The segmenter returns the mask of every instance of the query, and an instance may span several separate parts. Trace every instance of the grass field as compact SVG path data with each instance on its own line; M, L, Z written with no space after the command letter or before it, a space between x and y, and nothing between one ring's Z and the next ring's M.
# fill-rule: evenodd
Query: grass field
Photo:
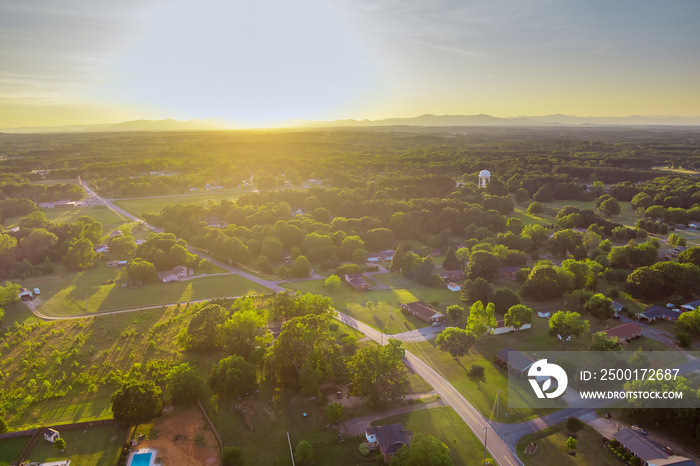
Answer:
M178 204L187 205L206 205L210 202L219 203L223 200L235 200L242 194L253 191L249 190L232 192L212 194L180 195L175 196L144 198L117 200L113 201L114 204L135 215L141 215L145 213L159 213L165 206Z
M575 457L568 455L565 443L569 436L563 423L523 437L517 444L518 455L525 466L554 465L560 466L581 465L591 465L612 466L622 464L619 460L607 451L602 443L600 434L591 427L587 426L576 434L578 443ZM532 455L526 455L522 452L530 442L534 442L538 448L536 453Z
M119 282L127 282L126 270L122 268L110 268L101 264L96 268L74 273L70 272L59 272L21 282L21 286L33 288L38 286L41 290L41 303L37 309L43 314L53 316L67 316L152 306L220 297L240 296L249 293L265 293L267 289L236 275L214 275L168 283L156 283L137 288L133 286L123 288Z
M0 466L8 466L18 460L22 452L31 439L31 436L24 436L13 438L0 440Z
M446 407L440 407L427 410L419 410L379 420L372 423L373 426L400 423L414 434L421 433L434 436L440 440L448 446L453 464L457 466L462 465L468 466L480 463L483 456L483 446L471 430L452 408ZM491 456L487 451L486 458L491 460Z
M111 210L103 206L92 206L88 207L62 208L42 209L47 219L56 223L73 223L81 216L86 215L91 216L105 227L109 225L125 223L123 219L116 214ZM21 217L10 217L5 220L3 224L6 228L12 228L17 226Z
M61 437L66 440L67 447L64 453L59 452L52 443L41 439L33 446L27 458L31 462L47 462L71 459L71 466L113 466L117 462L121 449L126 439L127 429L119 429L112 425L90 427L85 429L60 430Z
M515 211L508 216L520 219L525 225L532 224L538 224L545 225L556 224L555 216L560 209L565 206L574 206L578 207L582 210L592 210L598 213L595 201L556 200L546 203L542 203L545 209L542 214L532 215L527 213L527 208L532 199L528 202L520 203L515 202ZM610 218L611 221L628 226L633 227L638 218L635 213L629 202L619 202L621 209L620 215Z

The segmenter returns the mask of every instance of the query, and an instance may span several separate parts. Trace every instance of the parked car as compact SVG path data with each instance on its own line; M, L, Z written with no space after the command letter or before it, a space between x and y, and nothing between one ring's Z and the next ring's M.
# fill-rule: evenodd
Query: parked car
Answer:
M641 433L646 436L647 434L648 436L648 432L642 428L637 425L632 425L631 427L632 429L637 431Z
M437 327L441 325L441 322L435 322L431 325L434 327Z
M38 288L34 288L33 291L35 295L40 295L40 289Z
M337 397L338 399L342 399L343 395L342 396L342 391L337 391Z

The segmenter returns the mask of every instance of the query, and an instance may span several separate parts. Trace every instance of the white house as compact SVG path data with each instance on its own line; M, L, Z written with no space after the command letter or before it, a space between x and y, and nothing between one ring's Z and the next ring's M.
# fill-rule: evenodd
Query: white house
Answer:
M109 246L108 246L104 244L99 244L101 245L98 245L93 248L96 253L104 253L109 252Z
M60 436L59 432L53 429L48 428L44 433L44 439L52 443L53 443L60 438Z
M516 330L513 326L506 327L503 320L498 320L496 328L491 328L487 334L490 333L496 335L504 334L516 331ZM520 330L525 330L531 328L531 324L527 323L523 324Z
M158 273L159 280L165 283L179 280L185 278L189 276L193 276L194 270L190 268L183 266L176 266L171 270Z
M453 282L449 282L447 285L447 287L450 291L454 291L456 292L461 290L461 286L458 284Z

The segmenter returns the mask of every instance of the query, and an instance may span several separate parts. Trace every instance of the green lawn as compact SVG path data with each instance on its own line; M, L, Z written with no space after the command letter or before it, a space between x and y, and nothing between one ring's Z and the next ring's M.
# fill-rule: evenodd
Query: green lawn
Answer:
M532 215L527 213L528 204L534 201L530 200L529 202L519 203L515 202L515 211L508 216L520 219L525 225L532 224L550 225L556 223L555 216L560 209L565 206L574 206L578 207L582 210L592 210L599 213L596 208L596 201L555 200L546 203L542 203L545 209L544 213L537 215ZM621 214L609 220L628 226L633 227L638 218L635 213L629 202L619 202L621 209Z
M523 437L517 444L518 455L525 466L555 465L559 466L582 465L590 465L613 466L623 464L618 459L608 452L602 443L600 434L591 427L587 426L576 434L578 443L575 457L568 455L565 443L569 436L564 423L561 423L544 430ZM530 442L534 442L538 448L534 455L526 455L522 452Z
M45 425L58 425L97 420L108 419L112 417L110 395L113 390L109 389L93 394L87 399L84 393L46 400L38 404L32 405L12 420L11 426L13 431L25 430Z
M13 438L0 440L0 466L8 466L18 460L19 457L31 438L30 436L24 436Z
M436 301L440 303L436 308L443 312L448 305L459 303L459 293L455 293L445 289L439 289L422 286L413 281L398 277L392 278L390 274L381 274L372 276L376 280L382 281L393 288L389 290L374 290L366 292L356 291L346 286L342 286L335 290L329 290L323 286L323 280L316 280L286 283L283 287L304 293L308 292L329 296L338 310L360 320L377 329L389 334L398 333L427 326L428 324L412 316L401 313L400 304L422 300L427 302ZM366 306L371 301L372 307Z
M419 410L379 420L372 423L373 426L400 423L414 434L421 433L434 436L440 440L448 446L453 464L457 466L462 465L468 465L481 464L480 461L483 457L483 445L471 430L451 407L439 407L432 409ZM491 460L491 456L487 451L486 458Z
M240 195L252 191L250 190L241 190L241 191L213 194L179 195L163 197L120 200L114 200L114 204L135 215L141 215L145 213L159 213L165 206L178 204L187 205L206 205L211 201L219 204L223 200L236 200Z
M117 462L121 448L126 441L127 429L119 429L112 425L93 427L60 431L61 437L66 440L67 447L64 453L59 452L51 443L40 438L28 454L27 461L42 462L57 461L67 459L71 459L71 466L113 466Z
M123 218L122 218L106 207L102 206L91 206L89 207L61 208L42 209L47 219L55 223L74 223L80 216L87 215L92 217L106 228L108 225L121 224L125 223ZM6 219L3 223L5 227L10 228L18 225L20 217L13 217Z
M38 309L43 314L54 316L67 316L152 306L220 297L240 296L247 293L265 293L267 289L236 275L214 275L169 283L156 283L137 288L133 286L123 288L120 283L127 280L126 270L122 268L110 268L102 264L98 267L75 273L69 272L58 272L44 276L27 280L20 284L25 287L38 287L42 290L40 297L42 301Z

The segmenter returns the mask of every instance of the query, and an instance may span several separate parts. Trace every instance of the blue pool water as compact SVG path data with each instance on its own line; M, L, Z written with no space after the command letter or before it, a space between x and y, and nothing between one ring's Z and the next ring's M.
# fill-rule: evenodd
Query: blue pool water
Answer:
M146 453L139 453L134 455L131 460L130 466L149 466L152 464L152 460L153 452L148 452Z

